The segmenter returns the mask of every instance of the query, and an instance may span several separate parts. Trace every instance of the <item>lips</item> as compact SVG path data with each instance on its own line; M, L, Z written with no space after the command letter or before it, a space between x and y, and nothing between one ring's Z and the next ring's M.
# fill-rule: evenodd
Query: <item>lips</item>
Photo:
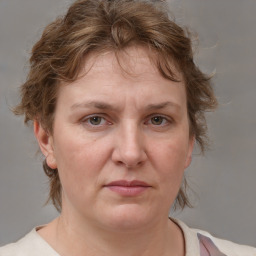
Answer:
M117 180L119 181L115 181L111 182L105 186L116 186L131 187L141 186L144 187L150 187L150 185L145 182L137 180L130 181L122 180Z
M116 193L122 196L129 196L127 197L137 196L141 194L151 187L148 183L142 181L136 180L129 181L125 180L118 180L109 183L103 187L110 189L111 191Z

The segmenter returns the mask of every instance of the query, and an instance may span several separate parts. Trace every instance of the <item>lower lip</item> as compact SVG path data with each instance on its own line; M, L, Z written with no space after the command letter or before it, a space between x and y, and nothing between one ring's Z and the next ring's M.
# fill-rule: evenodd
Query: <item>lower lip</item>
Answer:
M137 196L141 194L146 191L149 187L141 186L128 186L130 187L124 186L107 186L105 187L116 193L122 196L129 196L127 197Z

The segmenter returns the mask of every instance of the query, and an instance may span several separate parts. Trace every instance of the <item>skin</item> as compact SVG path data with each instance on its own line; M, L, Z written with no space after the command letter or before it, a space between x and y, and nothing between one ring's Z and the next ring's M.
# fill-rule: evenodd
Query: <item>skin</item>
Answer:
M185 169L190 165L194 140L189 134L189 122L187 112L185 86L180 73L175 71L181 82L173 82L162 77L150 60L148 51L141 47L129 47L122 56L121 63L126 72L121 68L112 52L97 56L89 56L81 73L86 74L71 84L60 85L53 129L53 134L48 134L35 120L34 131L41 149L47 160L47 164L53 169L58 168L63 190L62 195L63 207L60 217L37 232L61 255L130 255L185 255L183 235L178 226L168 219L169 210L175 199L179 190ZM105 186L110 183L119 180L141 180L149 186L137 195L123 195Z

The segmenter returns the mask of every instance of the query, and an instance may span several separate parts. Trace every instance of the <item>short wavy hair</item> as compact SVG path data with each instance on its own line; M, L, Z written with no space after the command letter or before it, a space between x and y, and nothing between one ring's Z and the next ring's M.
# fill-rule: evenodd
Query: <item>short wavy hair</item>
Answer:
M30 60L30 70L26 81L21 87L21 102L14 110L14 114L25 115L25 124L36 119L48 133L52 134L58 88L63 81L70 82L76 80L88 54L101 53L108 51L119 52L132 45L141 45L147 47L149 51L154 52L154 62L160 73L164 78L177 81L172 68L173 62L178 70L183 76L186 86L187 108L190 124L190 135L194 137L203 153L208 143L205 112L215 109L217 102L212 87L209 76L203 74L195 64L193 60L192 40L188 30L178 25L169 15L165 1L141 0L80 0L74 2L69 8L66 15L58 18L46 27L40 39L33 47ZM49 198L58 211L61 211L61 184L57 170L51 170L44 160L43 168L50 181L50 187ZM186 191L186 179L185 179L176 198L174 206L179 207L191 206Z

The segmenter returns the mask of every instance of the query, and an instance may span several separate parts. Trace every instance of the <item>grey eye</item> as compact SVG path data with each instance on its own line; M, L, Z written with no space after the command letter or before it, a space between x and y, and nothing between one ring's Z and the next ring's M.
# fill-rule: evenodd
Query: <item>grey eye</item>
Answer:
M90 124L93 125L100 125L102 121L102 117L98 116L92 116L94 117L90 117L89 120Z

